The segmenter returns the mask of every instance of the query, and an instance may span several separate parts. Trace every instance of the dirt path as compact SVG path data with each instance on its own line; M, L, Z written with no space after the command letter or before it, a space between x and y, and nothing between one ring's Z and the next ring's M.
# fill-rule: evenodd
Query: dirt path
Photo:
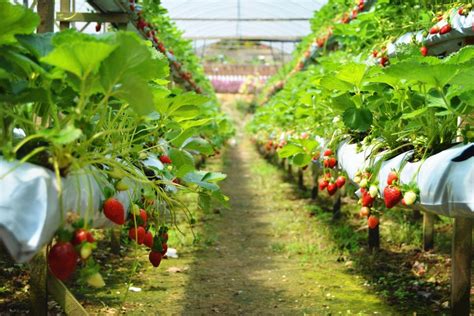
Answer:
M231 199L231 209L222 211L221 216L207 225L207 233L215 235L212 246L198 252L190 268L190 276L183 301L185 314L207 315L211 313L257 315L283 314L288 315L307 314L322 315L338 313L351 314L369 314L378 312L384 315L392 314L391 310L375 296L370 294L356 275L351 275L345 265L337 262L337 256L333 253L322 227L318 227L316 222L311 220L305 210L305 201L293 196L291 186L282 180L282 174L274 167L260 157L247 136L240 131L236 145L228 150L225 157L224 171L229 177L223 184L223 190Z

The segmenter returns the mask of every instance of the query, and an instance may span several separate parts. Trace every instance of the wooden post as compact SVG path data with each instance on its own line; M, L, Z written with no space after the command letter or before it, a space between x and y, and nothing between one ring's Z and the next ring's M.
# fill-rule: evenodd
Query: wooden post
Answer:
M339 219L341 216L341 190L339 189L336 193L335 200L333 206L333 220Z
M452 314L458 316L470 315L470 301L471 279L471 268L472 234L472 219L458 217L454 219L454 224L452 242L452 253L451 300L451 304Z
M48 311L48 294L47 281L48 269L46 257L46 248L44 248L39 252L37 253L30 263L30 277L29 281L30 289L30 298L31 310L34 311L34 315L38 315L40 316L47 315Z
M112 253L116 254L120 254L120 228L111 228L110 231L111 245L111 249Z
M304 190L305 189L304 184L304 176L302 168L299 168L298 171L297 175L298 177L298 187L300 190Z
M54 300L62 307L66 315L83 316L89 315L82 305L80 304L74 296L60 280L53 276L54 275L49 274L47 278L47 282L49 291ZM36 315L36 311L32 314Z
M435 215L425 212L423 214L423 247L425 251L427 251L433 249L434 245L434 229Z
M70 13L71 11L71 5L70 0L60 0L60 9L61 13ZM65 30L69 28L70 26L70 22L65 21L61 21L60 24L60 30Z
M292 166L292 164L290 163L288 163L288 173L290 177L293 177Z
M316 164L312 164L311 168L312 176L312 187L311 198L314 200L318 197L319 187L318 179L319 175L319 169L317 165Z
M368 240L369 250L376 250L380 248L380 240L379 225L378 225L373 229L369 228L368 231Z
M37 29L38 34L39 33L54 32L54 10L55 12L54 4L54 0L38 0L37 7L37 12L40 18L40 23Z

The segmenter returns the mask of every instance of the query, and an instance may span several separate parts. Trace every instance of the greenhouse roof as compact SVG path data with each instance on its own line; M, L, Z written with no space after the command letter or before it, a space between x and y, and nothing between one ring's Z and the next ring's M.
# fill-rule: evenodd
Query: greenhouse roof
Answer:
M232 39L278 41L298 41L310 32L309 19L313 16L313 12L318 9L328 1L324 0L162 0L162 5L169 10L170 16L184 32L184 37L195 40L211 40Z

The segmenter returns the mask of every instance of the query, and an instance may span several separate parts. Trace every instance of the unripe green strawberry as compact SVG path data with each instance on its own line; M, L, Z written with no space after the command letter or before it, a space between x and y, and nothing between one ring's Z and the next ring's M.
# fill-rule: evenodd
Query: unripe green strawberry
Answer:
M405 205L409 206L413 204L414 204L417 199L417 195L416 193L412 191L409 191L404 194L403 199L405 203Z
M366 188L368 184L368 183L367 179L363 178L365 179L361 179L359 183L359 186L362 188Z
M115 187L117 191L127 191L129 188L129 186L125 183L123 179L119 181L118 181L115 186Z
M378 189L376 185L371 185L369 189L369 193L372 198L375 198L378 194Z
M105 286L105 283L103 279L101 274L98 272L93 273L95 274L90 275L87 279L87 284L93 287L97 288L101 288Z
M83 244L80 249L80 255L83 260L84 260L88 259L91 255L94 248L93 244L87 242Z

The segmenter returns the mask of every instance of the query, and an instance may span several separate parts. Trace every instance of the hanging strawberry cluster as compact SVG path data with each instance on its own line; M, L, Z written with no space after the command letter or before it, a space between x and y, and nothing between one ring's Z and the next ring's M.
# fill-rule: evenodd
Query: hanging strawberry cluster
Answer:
M99 271L100 267L92 258L92 252L97 246L95 239L90 231L84 227L84 220L81 219L72 224L73 231L63 228L59 229L57 233L56 243L50 249L48 255L48 265L51 272L54 276L63 281L68 280L74 273L79 265L81 266L80 279L81 280L91 286L98 288L105 286L105 283Z
M323 161L324 173L323 177L319 179L318 184L320 191L326 189L330 196L334 195L337 191L337 190L341 188L345 185L346 181L346 177L342 175L338 175L338 171L336 168L337 164L337 160L332 150L330 149L326 149L323 154Z
M157 35L159 31L153 24L145 20L142 14L141 6L137 5L135 0L129 0L129 7L130 13L134 16L135 25L142 35L146 38L152 42L153 47L167 57L171 65L175 75L175 78L183 81L186 86L191 89L200 94L203 92L202 88L198 86L196 82L193 79L191 72L185 70L182 66L182 64L177 61L172 49L167 49L162 41L160 41Z
M324 35L315 39L313 43L304 51L302 56L299 61L294 67L288 74L287 77L289 77L300 71L304 70L310 59L315 58L316 53L322 48L324 47L327 42L333 34L333 28L329 27ZM353 8L348 12L343 14L343 16L339 19L338 23L346 24L357 18L358 14L369 9L370 5L368 0L355 0L355 4ZM273 85L269 87L265 98L261 104L265 104L271 97L273 95L279 91L282 90L287 81L288 80L284 79L277 82Z
M367 170L357 172L353 180L359 185L361 196L359 200L361 207L359 214L361 218L369 217L368 226L373 229L378 224L377 212L373 209L375 201L380 195L378 187L378 182L372 178L372 173L370 169L365 169ZM389 209L394 207L400 202L405 206L412 206L419 198L419 190L414 181L409 184L400 185L399 172L393 170L388 173L385 187L383 193L385 207ZM377 223L374 227L375 219Z

